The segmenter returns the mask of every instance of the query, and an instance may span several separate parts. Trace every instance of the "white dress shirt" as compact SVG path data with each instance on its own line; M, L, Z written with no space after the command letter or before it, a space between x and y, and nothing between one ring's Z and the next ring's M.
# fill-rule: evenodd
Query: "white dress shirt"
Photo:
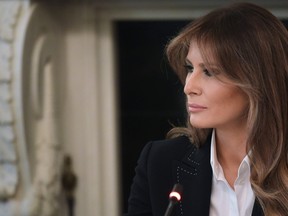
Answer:
M211 155L210 160L213 173L211 198L210 211L210 216L251 216L255 200L255 196L250 183L250 166L249 159L247 155L246 156L241 163L238 170L238 176L234 184L234 190L230 186L225 178L223 170L217 159L216 149L215 130L213 130L211 142Z

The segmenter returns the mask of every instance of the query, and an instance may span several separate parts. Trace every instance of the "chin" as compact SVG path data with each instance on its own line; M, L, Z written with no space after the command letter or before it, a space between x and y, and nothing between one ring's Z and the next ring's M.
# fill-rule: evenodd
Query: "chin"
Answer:
M202 119L191 119L190 117L190 123L193 127L201 129L211 128L213 127L211 123L210 125L207 121L203 121Z
M211 127L205 124L196 123L194 122L190 122L191 125L195 128L203 129L210 128L211 128Z

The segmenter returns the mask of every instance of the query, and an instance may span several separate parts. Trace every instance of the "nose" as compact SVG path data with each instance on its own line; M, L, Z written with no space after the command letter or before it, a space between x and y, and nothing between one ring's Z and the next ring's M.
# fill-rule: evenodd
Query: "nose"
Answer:
M199 73L196 71L192 72L194 73L188 73L186 77L184 88L184 92L187 96L190 95L201 95L202 92L201 87L200 73Z

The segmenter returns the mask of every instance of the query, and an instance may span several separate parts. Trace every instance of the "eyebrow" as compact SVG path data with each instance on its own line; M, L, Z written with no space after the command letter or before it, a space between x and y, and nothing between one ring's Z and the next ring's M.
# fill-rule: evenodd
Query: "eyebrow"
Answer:
M191 61L189 59L185 59L185 63L188 64L189 64L193 65ZM199 67L206 68L205 64L203 63L202 63L198 65L201 66Z
M188 62L188 64L192 64L186 57L185 61L186 65Z
M205 65L205 63L202 63L198 65L203 68L209 68L216 71L219 70L220 67L216 64L211 64ZM190 60L186 58L185 61L186 64L190 64L193 65L191 61Z

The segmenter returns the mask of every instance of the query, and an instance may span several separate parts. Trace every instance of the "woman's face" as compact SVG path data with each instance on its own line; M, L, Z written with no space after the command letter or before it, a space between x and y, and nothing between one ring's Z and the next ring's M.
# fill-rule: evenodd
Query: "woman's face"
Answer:
M187 75L184 90L187 97L187 108L189 115L191 125L197 128L216 128L223 129L227 128L232 129L232 128L236 129L245 125L247 120L248 101L248 97L241 89L230 82L223 74L224 73L217 74L217 79L212 72L207 69L207 65L205 65L198 47L197 44L192 42L186 59L186 63ZM213 69L213 65L208 67Z

